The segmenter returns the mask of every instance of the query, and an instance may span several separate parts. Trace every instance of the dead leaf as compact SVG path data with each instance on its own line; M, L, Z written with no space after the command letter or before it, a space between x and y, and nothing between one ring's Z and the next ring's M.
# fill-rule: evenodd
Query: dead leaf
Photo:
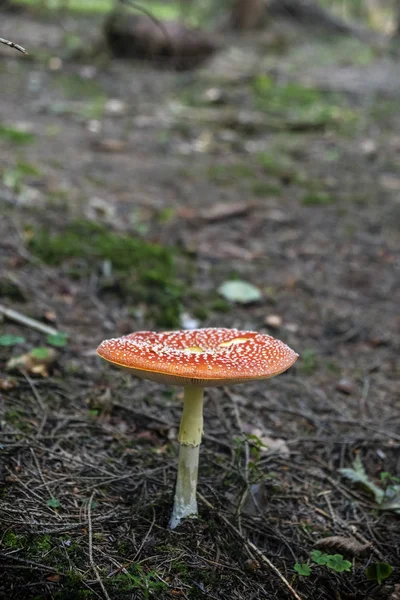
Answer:
M245 261L252 261L256 257L256 253L250 251L242 246L237 245L233 243L224 241L216 242L210 245L210 241L206 240L199 243L194 249L199 255L208 258L214 258L216 257L220 259L227 258L235 259L236 258Z
M261 454L268 454L272 453L283 457L284 458L289 458L290 454L290 451L285 440L278 438L272 438L268 436L261 436L260 440L265 448L261 448Z
M107 138L100 140L93 140L91 144L93 150L101 152L116 153L125 151L127 147L127 143L122 140L111 138Z
M123 116L127 111L127 104L119 99L110 98L112 99L107 100L105 104L104 109L106 115L117 116Z
M203 95L203 99L207 102L211 104L223 104L226 100L224 93L220 88L208 88Z
M161 455L166 453L169 447L169 444L165 444L155 450L155 452L157 455Z
M56 573L51 575L50 574L47 578L46 577L47 581L54 583L59 583L61 579L61 575Z
M242 509L242 514L251 517L258 516L265 510L269 503L268 494L267 490L264 483L258 483L252 485L249 491L249 493Z
M156 441L156 437L153 432L146 430L142 430L144 431L139 432L136 437L139 439L153 441L151 442Z
M281 210L276 208L272 208L265 212L265 218L276 223L288 223L291 221L290 217Z
M282 325L282 317L278 315L268 315L264 320L265 325L273 329L279 329Z
M4 378L0 378L0 390L5 391L7 391L14 388L18 386L18 382L14 379L10 377L6 377Z
M345 378L343 378L338 381L335 387L336 390L339 391L344 394L349 395L355 392L355 387L354 382Z
M250 558L245 561L244 566L247 571L252 572L258 571L260 569L260 565L259 561Z
M51 310L47 310L49 311L45 311L43 317L48 321L54 323L57 321L57 316L55 312Z
M48 370L55 362L58 356L57 352L52 348L33 348L30 352L10 359L6 365L6 370L11 371L16 371L20 370L25 371L30 374L37 375L44 377L48 377L49 373Z
M240 304L248 304L260 301L262 297L262 293L259 288L249 282L241 280L227 280L220 285L217 290L222 297L228 301Z
M400 600L400 584L396 584L393 592L390 598L390 600Z
M48 62L48 69L51 71L57 71L61 70L63 65L62 60L58 57L54 56L50 58Z
M199 213L200 218L208 222L214 222L248 214L255 206L247 202L220 202L205 210L204 210Z
M400 191L400 177L390 174L383 174L380 178L380 182L381 186L387 190L392 191Z
M366 157L371 158L375 157L377 154L377 146L375 141L371 139L365 139L361 141L360 145L360 149L361 151Z
M89 198L87 206L85 209L85 214L89 220L102 220L111 221L115 218L115 214L116 210L115 207L110 200L106 200L96 196Z
M317 548L321 548L329 550L334 550L345 554L349 554L357 557L363 555L372 545L371 541L363 544L353 538L349 538L342 536L331 536L316 541L314 545Z

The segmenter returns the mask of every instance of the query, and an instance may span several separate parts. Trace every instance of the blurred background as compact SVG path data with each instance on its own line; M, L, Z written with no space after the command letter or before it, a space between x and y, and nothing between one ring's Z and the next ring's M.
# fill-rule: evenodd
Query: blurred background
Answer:
M321 472L333 477L359 454L371 478L384 472L399 476L400 409L398 403L399 354L400 96L400 4L399 0L200 0L121 2L106 0L3 0L0 4L0 37L23 47L27 53L0 43L0 392L3 433L4 530L14 535L1 542L9 564L12 552L63 572L68 568L91 592L105 596L95 579L85 578L81 565L91 567L83 528L70 535L69 568L58 555L59 533L45 534L45 520L55 528L81 520L82 507L95 488L100 517L115 508L115 525L98 521L98 545L120 565L140 554L157 573L166 573L141 540L148 528L149 504L166 516L174 473L175 438L181 403L180 391L167 391L154 384L139 382L98 362L94 350L103 339L141 330L222 326L261 331L282 339L301 355L289 373L266 384L257 382L229 394L216 389L206 407L206 468L201 485L212 503L237 503L248 459L249 436L280 443L261 457L257 475L273 496L269 518L250 508L243 517L256 542L273 553L284 571L305 552L320 530L337 533L331 520L314 509L326 510ZM387 562L398 561L399 524L387 513L367 517L372 497L344 497L339 488L331 487L333 512L346 521L350 514L358 527L365 518L371 538ZM45 597L77 598L73 578L49 579L27 568L17 576L12 568L1 584L5 593L28 594L28 582ZM357 570L347 580L325 578L319 598L378 598ZM193 578L217 598L232 598L224 570L214 584L171 566L175 579L164 579L166 599L174 584L185 591ZM258 598L257 580L246 571L241 577L239 598ZM230 555L232 540L221 538L219 550L225 561L242 569L244 558ZM119 578L105 582L115 597L124 598ZM115 569L98 549L96 559L108 575ZM147 582L144 571L125 580L147 599L134 577ZM43 503L40 528L26 516L40 507ZM172 542L161 528L156 535L160 548ZM299 508L295 494L311 498L309 507ZM138 541L132 541L129 519L135 519ZM207 573L211 567L198 549L197 559ZM212 533L199 534L205 553ZM34 549L31 535L39 535L42 547ZM125 546L110 538L115 527ZM302 579L304 597L313 593ZM166 464L155 476L144 473Z

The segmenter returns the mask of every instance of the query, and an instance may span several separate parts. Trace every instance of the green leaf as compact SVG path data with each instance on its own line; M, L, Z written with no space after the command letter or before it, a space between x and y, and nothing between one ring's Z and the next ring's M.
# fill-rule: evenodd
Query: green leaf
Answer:
M311 553L311 559L316 563L320 565L326 565L330 555L324 553L319 550L313 550Z
M67 334L63 333L59 332L61 333L52 334L48 335L46 339L47 343L56 347L62 347L66 346L68 341L68 337Z
M385 510L392 510L398 514L400 514L400 485L389 485L384 492L384 496L382 502L379 507L380 509Z
M48 358L50 354L50 349L49 349L45 347L36 347L38 348L33 348L30 352L31 357L32 357L39 360L43 360Z
M369 479L364 467L358 454L353 463L353 468L345 468L338 470L342 475L354 483L358 483L362 485L374 495L375 501L377 504L381 504L384 498L384 493L382 489L377 486Z
M301 563L296 563L293 568L295 572L302 576L309 576L311 573L311 569L308 565L304 563L300 564Z
M368 580L377 581L380 586L382 581L390 576L393 570L391 565L387 563L374 563L369 566L365 571Z
M47 506L52 508L56 508L60 507L60 502L59 500L55 498L50 498L52 499L47 500L47 503L46 501Z
M256 286L244 281L235 280L231 281L225 281L218 289L219 294L229 301L241 304L249 304L260 300L262 296L261 291Z
M6 335L2 335L4 336L0 336L0 346L12 346L17 344L21 344L25 342L25 338L21 337L22 336Z
M333 555L327 555L328 559L326 565L333 570L339 573L346 571L350 571L352 564L349 560L344 560L343 556L339 554Z

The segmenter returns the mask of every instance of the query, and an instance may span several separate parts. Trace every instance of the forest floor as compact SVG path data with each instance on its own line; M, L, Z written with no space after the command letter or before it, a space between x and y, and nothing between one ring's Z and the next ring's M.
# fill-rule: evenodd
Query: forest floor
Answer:
M10 599L272 599L355 600L400 598L400 425L399 384L400 66L398 60L352 39L330 40L267 32L258 38L225 40L225 47L205 68L193 73L175 73L100 56L72 60L71 55L99 23L93 18L67 19L62 26L54 18L25 13L3 16L1 34L27 47L29 56L1 47L0 80L0 303L68 334L49 336L5 318L1 324L0 347L1 470L0 525L0 596ZM106 365L94 354L102 339L144 329L169 329L195 325L235 327L265 332L278 337L298 352L301 358L288 373L270 381L208 391L205 409L205 436L200 460L198 517L172 532L168 528L178 452L176 437L181 411L182 390L141 381ZM244 305L220 296L218 286L229 279L241 279L259 288L261 300ZM21 356L22 370L10 370L9 360ZM340 470L348 468L354 482Z

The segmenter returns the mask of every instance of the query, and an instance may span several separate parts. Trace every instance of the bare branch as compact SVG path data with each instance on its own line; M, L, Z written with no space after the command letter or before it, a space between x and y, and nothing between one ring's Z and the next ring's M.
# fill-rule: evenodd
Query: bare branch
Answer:
M26 50L20 45L6 39L0 37L0 43L4 44L10 47L15 49L24 54L28 54Z

